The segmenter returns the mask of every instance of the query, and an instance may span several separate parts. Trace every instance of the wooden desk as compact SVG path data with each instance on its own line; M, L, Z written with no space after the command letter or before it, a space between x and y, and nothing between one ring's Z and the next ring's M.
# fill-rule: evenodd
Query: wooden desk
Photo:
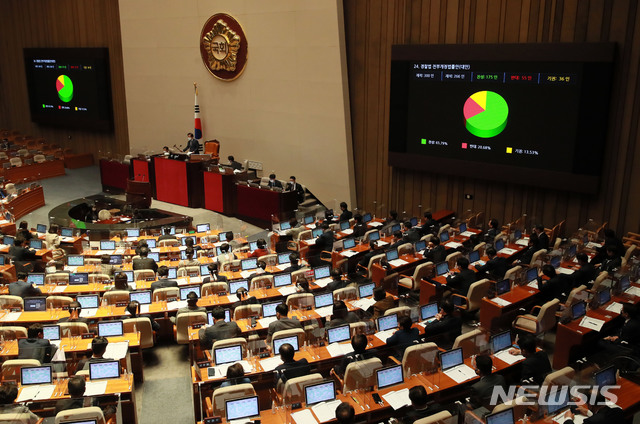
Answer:
M520 308L528 309L535 301L535 297L540 291L527 285L514 287L510 292L503 294L500 298L509 302L510 305L502 306L487 298L483 298L480 310L480 322L482 327L488 331L495 332L505 329L510 329L512 322L519 313Z
M54 160L50 160L40 163L35 163L28 165L24 165L7 169L2 169L0 175L4 176L6 182L20 183L26 181L31 181L55 177L65 175L64 161L57 159Z
M86 167L94 165L94 158L92 153L88 152L87 153L65 154L64 159L64 164L66 168L70 169L74 169Z
M237 195L237 216L241 219L246 219L250 221L263 223L269 225L272 221L272 217L276 217L282 221L289 218L289 214L297 208L297 202L296 193L292 192L279 192L268 189L252 187L241 184L236 185Z
M237 197L237 191L235 182L236 178L231 168L221 174L216 167L213 171L207 171L203 172L204 186L204 208L210 210L228 215L235 215L236 211Z
M44 193L42 186L38 186L27 190L18 196L12 199L8 202L4 204L4 208L10 212L11 212L15 220L18 220L22 217L45 205Z
M203 179L201 173L202 163L197 161L187 161L170 159L160 156L153 156L153 164L155 172L155 192L157 200L194 208L201 208L204 204L203 187Z
M114 160L100 159L99 163L101 182L103 191L111 193L123 193L126 189L127 181L130 176L130 166Z

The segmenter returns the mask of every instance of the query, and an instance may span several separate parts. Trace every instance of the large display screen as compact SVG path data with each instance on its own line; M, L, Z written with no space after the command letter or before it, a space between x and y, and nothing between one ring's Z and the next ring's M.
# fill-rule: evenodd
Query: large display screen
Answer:
M42 124L70 128L108 130L112 128L112 114L108 48L24 48L26 79L28 88L32 121Z
M614 53L614 44L600 44L504 45L458 45L392 46L389 145L389 162L391 166L586 192L597 191L607 130L610 91Z

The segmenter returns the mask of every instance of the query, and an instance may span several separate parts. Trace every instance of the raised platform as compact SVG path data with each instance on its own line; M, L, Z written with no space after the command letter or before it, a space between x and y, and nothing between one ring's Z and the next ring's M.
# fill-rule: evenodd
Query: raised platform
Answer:
M73 227L88 230L91 239L97 239L108 238L110 232L117 231L124 231L131 228L147 229L158 228L165 226L174 226L180 228L187 228L192 226L192 217L158 209L138 209L131 212L131 219L127 221L111 220L107 223L84 222L84 217L93 204L97 205L97 211L104 209L126 211L127 206L124 201L101 195L94 195L67 202L52 209L49 214L49 223L67 227Z

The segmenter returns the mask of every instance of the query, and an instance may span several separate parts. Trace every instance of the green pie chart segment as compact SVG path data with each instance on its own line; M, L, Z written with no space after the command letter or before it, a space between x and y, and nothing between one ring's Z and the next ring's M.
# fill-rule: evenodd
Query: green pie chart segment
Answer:
M73 97L73 84L71 80L68 76L64 75L60 75L56 81L56 87L60 100L64 102L70 102Z
M489 138L494 137L501 133L506 127L509 110L508 104L502 96L492 91L481 91L475 93L468 98L464 105L463 112L465 120L465 127L470 133L478 137L485 138Z

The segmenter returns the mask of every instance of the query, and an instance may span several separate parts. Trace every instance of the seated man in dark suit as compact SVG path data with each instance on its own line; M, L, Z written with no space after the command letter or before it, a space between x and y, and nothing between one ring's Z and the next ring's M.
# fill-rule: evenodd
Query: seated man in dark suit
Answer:
M605 271L612 275L616 271L621 268L622 262L622 258L617 254L617 250L615 246L611 245L606 246L606 255L599 267L600 272Z
M107 362L112 360L103 357L109 342L106 338L101 336L96 336L92 341L91 346L92 356L87 359L83 359L78 362L77 370L89 370L89 363Z
M339 216L339 221L347 221L353 218L353 214L352 212L348 210L348 206L346 202L341 202L340 205L339 204L341 212Z
M348 287L349 281L342 279L342 275L339 269L335 268L331 270L331 275L332 281L327 285L326 289L331 292L343 288Z
M19 350L18 359L36 359L40 361L40 363L50 363L53 356L57 350L56 346L52 345L49 340L44 339L43 328L41 324L37 323L31 325L28 329L28 338L18 340L18 348Z
M587 402L576 407L576 412L584 417L588 417L583 419L582 424L602 424L621 423L625 422L625 418L624 411L616 405L607 404L607 399L599 392L597 392L594 404ZM572 410L566 412L564 424L574 424L575 415ZM588 416L590 410L593 415Z
M575 271L572 275L573 281L573 287L577 287L581 285L586 285L589 290L593 284L593 280L596 278L597 274L594 266L589 262L589 258L586 254L581 252L576 255L576 258L580 267L579 269Z
M69 304L69 317L64 317L59 319L57 323L66 322L81 322L88 323L88 320L85 318L80 316L82 308L80 302L74 301Z
M41 419L31 412L27 406L15 402L18 396L18 386L14 383L10 381L0 384L0 415L2 415L9 418L8 423L35 424ZM28 418L18 421L11 421L11 415L28 414Z
M455 339L461 334L462 328L462 320L458 317L454 315L455 309L451 300L443 300L440 307L440 312L436 315L435 320L428 324L425 328L425 332L423 340L430 341L433 337L445 335L446 339L441 347L445 345L451 345Z
M9 249L9 255L14 262L21 262L36 259L36 251L23 246L26 242L24 238L20 236L14 237L14 243Z
M382 247L379 247L376 241L370 241L369 244L369 252L368 252L359 260L358 265L365 268L368 268L370 260L372 257L381 253Z
M501 234L501 230L499 227L499 223L497 219L493 218L491 218L488 223L489 227L486 234L486 238L485 238L487 243L493 245L495 239L497 235Z
M302 203L304 201L305 195L304 188L299 184L297 184L295 176L290 176L290 181L286 184L286 188L285 191L291 191L296 193L296 198L298 202L298 203Z
M226 276L218 275L218 269L219 271L218 264L215 262L211 262L207 267L208 270L210 275L206 277L203 278L202 283L204 284L212 282L227 282L228 280Z
M506 389L506 379L501 375L496 373L492 373L493 363L491 356L487 355L478 355L475 360L476 373L480 376L480 380L475 383L471 386L471 390L470 399L467 405L468 409L487 408L487 412L492 409L490 402L494 387L498 386Z
M158 280L152 283L150 289L152 292L158 289L163 288L174 287L178 287L177 281L168 279L169 267L162 265L157 270Z
M526 335L520 340L519 345L520 349L512 348L508 351L513 355L517 355L521 354L526 358L521 364L521 373L520 382L523 384L541 385L545 378L552 370L547 354L544 350L537 351L535 339L532 335Z
M279 384L284 384L289 379L311 374L311 369L306 358L303 358L296 361L294 358L295 351L292 345L288 343L284 343L279 350L280 357L283 363L275 368L275 378L276 386Z
M24 272L19 272L17 275L17 281L13 282L8 285L10 295L23 297L22 298L42 295L41 290L33 285L27 281L28 277L28 274Z
M171 228L169 227L165 227L163 230L163 235L159 236L157 240L159 243L159 241L168 240L177 240L177 238L176 236L171 234Z
M367 225L362 222L363 218L361 214L356 213L353 217L355 221L355 223L353 227L353 231L352 235L354 238L358 238L363 237L367 230Z
M242 170L243 166L240 162L235 161L235 160L234 156L230 155L228 156L229 166L234 170Z
M608 360L612 357L623 355L630 355L638 352L640 345L640 320L637 315L637 306L632 303L623 303L621 315L624 320L624 324L612 335L605 337L598 342L599 352L599 356L604 360Z
M397 346L395 353L397 354L396 359L402 361L405 349L419 339L420 333L419 329L412 327L413 323L410 316L405 315L399 318L399 329L390 337L386 341L387 346Z
M278 331L289 329L298 328L303 328L301 323L298 319L294 319L288 318L289 307L284 303L276 306L276 316L277 320L269 324L267 338L266 340L267 344L271 344L271 339L274 333Z
M442 407L436 403L429 403L429 399L425 387L421 385L417 385L409 388L409 399L411 400L411 404L409 407L403 408L399 411L404 412L400 422L403 424L412 424L420 419L425 418L441 411Z
M424 212L425 223L421 226L420 231L421 236L426 236L424 235L431 234L436 235L439 229L439 225L437 221L433 219L431 212Z
M390 228L394 225L401 223L398 219L398 212L394 210L390 210L392 211L389 211L389 215L385 220L382 227L379 229L382 231L388 230Z
M72 376L68 382L68 391L70 398L66 399L57 400L55 410L56 414L62 411L94 406L100 406L98 400L92 397L85 397L86 383L84 376ZM103 414L107 420L116 413L115 406L110 405L103 408Z
M340 365L335 367L334 370L337 374L343 375L347 367L350 363L377 357L378 353L376 349L367 349L368 342L367 337L363 334L356 334L351 339L351 344L354 350L350 353L344 356Z
M540 297L542 304L553 299L557 299L564 303L571 289L573 281L569 275L556 273L555 268L551 265L546 264L542 268L542 274L549 278L546 280L541 277L543 276L538 277L538 287L540 291Z
M412 244L420 240L421 236L419 231L417 228L413 228L413 226L410 221L406 221L404 224L405 232L403 237L403 241L406 243L412 243Z
M211 349L214 341L217 341L237 337L241 335L241 331L237 324L233 321L229 322L225 322L225 312L223 308L217 305L212 311L212 315L215 325L199 329L199 335L201 347L204 349Z
M272 173L272 174L269 175L269 180L267 184L267 187L272 188L279 188L283 189L282 184L279 180L276 179L276 175Z
M152 330L156 332L160 330L160 325L149 315L143 314L139 314L140 308L140 302L133 300L127 305L126 310L129 314L129 318L147 318L151 324Z
M536 251L542 249L546 249L548 250L550 245L550 241L548 236L544 230L544 226L542 224L538 224L534 226L533 231L537 234L538 238L538 241L536 246L534 246Z
M395 307L395 301L393 296L387 294L383 286L376 286L373 291L373 299L377 302L371 307L373 311L373 319L383 316L386 311L391 308Z
M158 266L154 259L147 257L150 251L148 247L144 247L139 250L139 254L140 258L134 259L132 263L133 270L143 270L147 269L152 270L155 272L158 270Z
M446 258L446 251L445 247L440 244L440 239L437 237L432 237L428 243L426 248L424 254L427 260L437 263L443 262Z
M476 281L476 275L474 271L469 268L469 260L465 257L460 257L456 260L456 264L459 271L457 274L450 271L446 278L447 283L447 287L453 289L457 293L467 297L470 286Z
M289 256L290 264L287 268L285 268L283 272L293 272L301 269L302 267L300 263L299 256L300 255L296 252L292 252Z
M231 308L233 310L240 306L244 305L255 304L260 304L255 296L248 296L248 291L243 287L241 287L236 290L236 294L238 301L233 304Z
M342 300L338 300L334 302L332 315L331 320L326 322L325 328L329 329L330 328L338 327L344 325L357 322L361 319L353 312L349 312L347 306Z
M490 247L486 249L486 253L489 259L484 265L476 266L476 269L479 275L480 276L496 280L501 280L504 276L508 268L508 264L505 258L498 256L496 251L494 247Z

